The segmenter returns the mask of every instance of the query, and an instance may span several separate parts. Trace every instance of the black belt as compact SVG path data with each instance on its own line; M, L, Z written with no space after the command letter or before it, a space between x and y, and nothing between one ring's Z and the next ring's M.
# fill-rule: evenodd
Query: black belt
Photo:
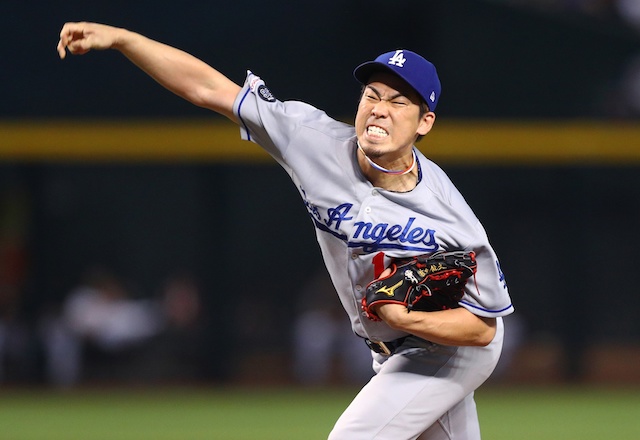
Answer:
M391 341L385 342L374 342L369 339L365 339L366 344L371 350L375 352L386 356L390 356L404 343L408 336L406 336Z

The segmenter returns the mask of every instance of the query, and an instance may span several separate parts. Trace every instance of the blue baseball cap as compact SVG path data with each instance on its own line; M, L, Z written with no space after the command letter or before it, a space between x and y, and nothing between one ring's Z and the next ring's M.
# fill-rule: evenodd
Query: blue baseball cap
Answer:
M434 65L421 56L411 51L402 49L399 49L379 55L375 60L363 63L356 68L353 73L355 78L363 84L367 84L370 77L374 72L384 71L391 72L397 75L409 84L423 99L431 111L435 111L441 92L441 85Z

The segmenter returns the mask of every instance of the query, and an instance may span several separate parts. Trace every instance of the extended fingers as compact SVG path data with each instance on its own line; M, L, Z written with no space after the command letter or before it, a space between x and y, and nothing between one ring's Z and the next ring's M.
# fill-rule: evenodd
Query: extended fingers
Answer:
M60 57L63 60L66 56L66 49L68 48L71 53L77 53L79 48L83 45L76 44L84 37L84 27L82 23L65 23L60 33L60 37L57 46L57 50Z
M60 58L63 59L66 57L66 48L65 50L66 44L60 39L57 45L57 50Z

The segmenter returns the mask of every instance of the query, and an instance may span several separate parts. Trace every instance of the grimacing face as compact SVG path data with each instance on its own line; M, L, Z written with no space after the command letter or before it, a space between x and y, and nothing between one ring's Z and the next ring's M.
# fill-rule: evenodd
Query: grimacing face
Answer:
M391 73L380 72L373 74L364 88L358 107L355 119L356 134L362 148L370 158L384 158L390 161L396 160L409 152L417 137L425 135L431 129L436 115L432 112L421 112L421 106L422 100L415 90L399 77Z

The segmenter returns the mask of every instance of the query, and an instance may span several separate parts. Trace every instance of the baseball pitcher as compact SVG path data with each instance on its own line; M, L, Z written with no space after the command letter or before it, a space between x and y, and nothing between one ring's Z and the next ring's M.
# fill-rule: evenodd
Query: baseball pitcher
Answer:
M353 126L334 120L317 108L303 102L278 100L260 77L249 71L243 85L238 85L213 68L185 52L124 29L92 23L66 23L61 30L58 50L60 57L102 49L116 49L163 86L192 103L220 113L239 125L242 138L259 144L285 169L299 192L314 227L325 264L354 331L371 349L375 374L339 418L328 438L332 440L481 439L473 392L490 376L499 358L503 337L502 317L514 311L499 261L480 222L445 173L414 146L416 141L429 133L434 126L441 87L434 65L419 55L404 49L393 50L358 66L353 74L363 87Z

